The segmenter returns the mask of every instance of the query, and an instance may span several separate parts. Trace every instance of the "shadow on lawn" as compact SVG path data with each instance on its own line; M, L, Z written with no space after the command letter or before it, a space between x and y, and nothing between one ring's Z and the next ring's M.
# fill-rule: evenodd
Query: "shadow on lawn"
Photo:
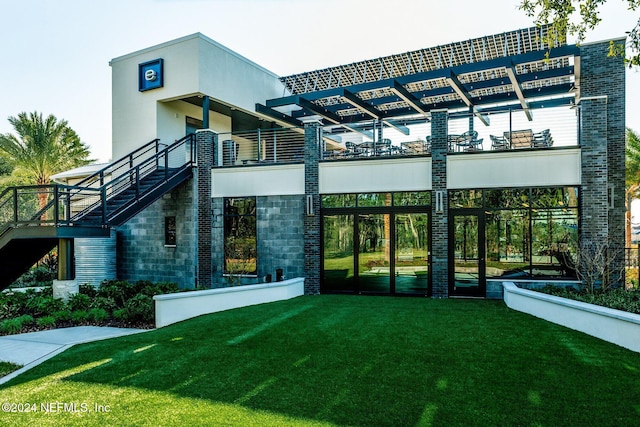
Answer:
M617 389L637 396L640 391L640 361L636 354L505 308L501 302L320 296L308 297L210 315L142 334L75 347L5 385L10 387L55 375L71 367L104 362L68 376L61 381L143 389L172 393L177 396L217 402L309 420L348 425L473 425L556 424L560 413L568 424L582 420L597 421L590 413L597 406L601 418L614 411L626 420L636 416L631 404L621 403L619 393L614 408L591 399ZM613 383L594 379L616 377ZM567 415L567 406L579 409Z

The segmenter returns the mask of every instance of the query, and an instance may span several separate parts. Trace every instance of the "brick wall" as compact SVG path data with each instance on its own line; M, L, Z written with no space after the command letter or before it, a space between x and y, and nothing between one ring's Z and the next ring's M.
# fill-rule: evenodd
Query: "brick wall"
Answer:
M304 214L304 260L305 294L318 294L320 291L320 270L321 266L320 251L320 246L322 243L322 237L320 234L320 208L319 185L319 155L321 144L321 128L319 124L315 123L305 124L305 148L304 152L305 162L305 198L304 203L306 206L306 197L311 197L313 209L313 215Z
M580 143L582 147L581 228L583 238L596 239L608 238L613 244L624 245L625 213L625 69L622 57L608 57L609 41L580 46L581 55L580 106L581 116ZM612 207L608 205L608 189L613 189ZM614 262L621 266L624 261L622 253ZM616 41L624 43L624 39Z
M431 238L432 250L432 297L448 297L448 289L449 270L448 261L448 209L446 159L448 148L448 112L443 110L434 111L432 113L431 129L432 143L432 187L433 191L432 204L432 234ZM435 191L444 191L442 212L436 212Z
M217 140L217 134L209 130L197 131L196 137L197 145L197 162L196 179L198 192L197 197L197 276L198 286L205 288L212 288L212 209L211 190L212 186L211 177L211 172L214 162L214 150Z

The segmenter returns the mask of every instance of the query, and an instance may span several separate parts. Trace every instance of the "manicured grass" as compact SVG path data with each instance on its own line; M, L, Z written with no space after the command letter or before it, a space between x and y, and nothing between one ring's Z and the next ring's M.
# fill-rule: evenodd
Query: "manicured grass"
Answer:
M501 301L370 297L324 295L301 297L288 301L244 308L202 317L143 334L74 347L6 384L0 391L3 402L36 403L37 413L2 413L2 426L47 425L207 426L211 425L300 426L533 426L640 425L640 355L599 340L506 308ZM64 411L64 403L77 405L77 412ZM56 413L43 413L53 403Z

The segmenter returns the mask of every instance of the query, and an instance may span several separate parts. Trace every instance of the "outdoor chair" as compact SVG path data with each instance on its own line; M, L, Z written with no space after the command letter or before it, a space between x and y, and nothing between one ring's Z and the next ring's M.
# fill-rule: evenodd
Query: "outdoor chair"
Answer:
M491 148L493 150L505 150L509 148L509 145L507 139L503 137L493 135L489 135L492 143Z
M553 146L553 140L550 134L550 129L546 129L538 133L534 133L532 143L532 147L537 148L547 148Z
M349 141L345 142L346 151L342 154L346 157L357 157L363 154L363 150L359 147L359 145Z

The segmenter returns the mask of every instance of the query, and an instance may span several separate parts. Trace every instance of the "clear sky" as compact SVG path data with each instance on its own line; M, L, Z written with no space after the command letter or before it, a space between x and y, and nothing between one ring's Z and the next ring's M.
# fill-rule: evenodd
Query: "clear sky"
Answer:
M111 155L111 72L109 61L113 58L189 34L200 32L279 75L286 75L435 46L532 26L533 21L517 8L517 0L150 0L0 0L0 134L13 131L6 119L23 111L36 111L65 119L91 149L93 159L108 161ZM587 42L621 37L637 22L638 13L626 11L623 0L609 0L602 13L603 23L588 36ZM640 132L640 71L627 71L627 126Z

